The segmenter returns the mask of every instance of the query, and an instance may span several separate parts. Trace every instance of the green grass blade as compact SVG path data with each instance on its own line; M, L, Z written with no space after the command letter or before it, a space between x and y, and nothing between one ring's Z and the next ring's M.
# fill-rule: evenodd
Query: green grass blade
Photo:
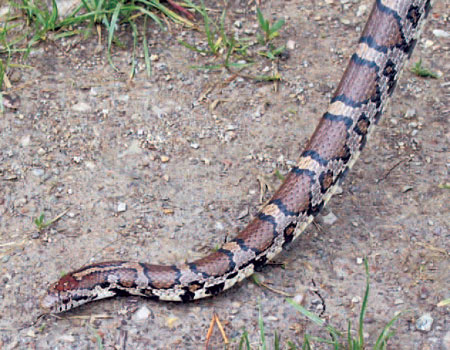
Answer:
M245 342L246 350L251 350L250 344L248 336L248 332L244 329L244 331L241 337L239 345L239 350L243 350L243 348Z
M269 29L269 26L268 21L265 20L263 15L259 7L257 7L257 18L261 28L265 33L268 33Z
M280 19L273 24L270 29L270 34L272 34L276 32L285 24L285 20L284 19Z
M363 333L364 323L364 319L367 307L370 289L370 279L368 263L367 256L364 260L365 271L366 275L366 288L363 300L359 317L359 327L358 331L359 339L359 343L361 348L364 348L364 340Z
M279 341L280 341L278 333L275 330L274 339L274 350L280 350L280 346Z
M259 306L259 314L258 321L260 332L260 338L261 342L262 350L267 350L265 337L264 325L261 308L260 304Z
M145 17L144 22L143 37L143 41L142 46L143 44L144 59L146 68L147 76L150 78L152 74L152 68L149 51L148 47L147 36L146 38L147 21L147 17Z
M118 70L115 66L112 61L111 54L111 50L112 42L114 37L115 29L116 26L118 21L118 17L120 13L120 10L122 6L122 3L118 2L114 10L111 20L108 25L108 43L107 52L108 60L112 67L117 71L119 71Z
M287 297L286 301L290 304L298 311L308 318L317 325L321 327L325 327L329 332L337 337L341 337L343 335L333 327L330 325L326 325L324 320L319 317L315 314L309 311L301 305L296 303L295 301Z
M134 77L136 65L136 49L137 45L138 33L137 27L134 21L130 21L129 23L132 29L133 44L132 59L132 63L131 70L129 78L131 79Z
M373 349L374 350L384 350L388 339L392 337L395 333L394 332L390 332L390 329L394 324L400 317L404 312L401 312L394 317L393 317L383 329L378 338Z

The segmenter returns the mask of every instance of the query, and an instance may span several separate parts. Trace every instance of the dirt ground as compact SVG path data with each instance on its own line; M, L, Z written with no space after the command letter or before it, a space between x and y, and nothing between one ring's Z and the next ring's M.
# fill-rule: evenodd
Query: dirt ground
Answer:
M95 261L121 259L167 264L201 257L245 226L261 203L261 188L269 187L268 196L280 184L275 169L286 175L313 130L339 80L365 22L370 6L369 1L294 1L262 2L265 17L287 19L277 43L296 43L288 58L276 64L283 79L278 85L234 77L225 71L203 72L189 68L193 64L204 65L209 59L182 46L176 41L205 42L204 35L173 24L166 33L153 24L149 27L150 51L154 58L152 78L146 76L142 55L138 58L137 75L129 81L131 36L124 27L119 37L128 47L113 49L113 61L121 73L117 73L108 63L104 48L98 46L98 37L77 37L39 44L26 63L34 68L14 71L10 78L18 109L6 109L0 116L0 311L0 349L194 349L204 349L207 331L214 312L218 315L235 350L244 328L249 332L252 348L258 349L258 305L262 311L268 343L273 345L274 331L281 335L282 344L289 340L300 346L305 333L329 337L325 332L296 312L283 296L248 280L217 297L187 304L158 303L138 298L118 298L93 303L57 317L47 317L32 325L39 313L38 297L63 273ZM267 285L302 300L304 306L340 329L346 329L348 318L356 326L365 286L363 257L368 256L371 279L371 289L364 334L369 345L374 343L382 327L399 311L410 310L396 324L397 335L390 341L390 349L444 350L450 348L449 307L437 307L437 303L449 297L449 192L442 185L448 183L449 152L449 39L432 34L434 29L448 30L448 2L437 2L408 67L422 58L424 65L441 74L440 80L422 79L405 70L385 115L339 194L333 198L322 216L275 261L280 264L266 267L257 277ZM253 2L231 2L227 20L229 30L254 37L256 21ZM62 215L59 220L40 233L32 221L43 212L47 220ZM428 313L433 320L431 329L419 330L417 320ZM210 349L223 349L223 340L216 328L210 342ZM270 60L257 58L260 69L272 70ZM329 349L319 344L314 349Z

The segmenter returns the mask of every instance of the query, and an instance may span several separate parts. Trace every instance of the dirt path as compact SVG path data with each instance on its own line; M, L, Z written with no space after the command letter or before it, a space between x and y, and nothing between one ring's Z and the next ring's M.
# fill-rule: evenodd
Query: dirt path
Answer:
M202 40L203 36L174 26L165 34L151 27L151 52L154 56L152 77L147 79L141 59L136 76L130 83L125 74L117 74L106 61L104 50L96 50L97 38L72 38L40 45L27 62L34 67L14 77L13 92L20 97L18 110L6 110L0 117L0 267L0 349L99 349L98 338L106 349L204 349L205 336L214 311L218 314L234 344L245 326L256 349L258 337L258 307L260 303L270 343L276 330L284 342L288 339L300 345L304 333L328 336L286 304L284 297L247 281L215 298L187 304L158 303L136 298L123 298L93 303L57 318L48 318L30 327L38 312L38 295L63 273L92 261L123 259L168 263L199 258L245 226L260 203L260 183L266 183L273 191L279 184L275 170L285 174L296 159L337 84L367 16L370 2L302 2L296 0L264 3L266 17L285 16L287 22L278 43L294 40L296 47L278 69L283 78L276 92L273 84L230 78L226 72L204 73L188 68L192 64L204 64L205 58L177 44L177 38ZM448 190L438 187L448 181L448 105L449 39L435 37L431 30L448 28L445 2L437 2L409 66L422 58L425 65L444 74L440 80L422 80L406 70L383 119L339 194L333 198L317 226L312 226L276 261L285 265L265 267L258 278L274 288L303 298L304 306L345 330L348 318L356 325L365 284L363 257L368 255L371 277L371 293L366 329L369 344L376 340L377 333L399 310L413 310L399 320L391 349L445 349L450 341L448 309L435 307L438 302L449 297L449 223ZM255 14L241 2L232 6L237 11L229 14L230 29L237 20L242 22L241 32L255 30ZM48 229L39 234L32 220L42 213L49 219L67 211L63 217ZM120 71L128 73L130 68L129 49L115 49L113 59ZM415 321L428 312L434 321L430 331L418 331ZM211 349L223 349L219 332L212 334ZM130 34L123 34L122 40L130 45Z

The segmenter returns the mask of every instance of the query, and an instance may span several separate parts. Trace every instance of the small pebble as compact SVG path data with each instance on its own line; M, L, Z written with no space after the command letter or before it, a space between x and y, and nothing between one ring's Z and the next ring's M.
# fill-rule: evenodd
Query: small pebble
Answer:
M76 112L89 112L91 109L90 105L84 102L80 102L76 104L75 103L72 107L72 110Z
M7 263L9 261L10 257L9 255L5 255L6 256L3 256L1 261L3 262L1 263Z
M191 142L190 147L194 149L198 149L200 147L198 143L192 143Z
M22 137L20 141L20 143L22 147L26 147L29 146L31 140L31 136L29 135L25 135L27 136Z
M173 329L175 327L178 320L178 318L174 316L169 316L171 317L167 317L165 322L167 327L171 329Z
M127 206L126 203L122 202L119 202L117 208L117 212L125 212L127 210Z
M32 170L32 174L37 177L40 177L44 175L45 173L44 169L38 168L36 168Z
M415 109L411 108L407 110L404 116L404 118L408 119L416 117L417 113Z
M327 225L332 225L337 221L337 217L330 211L327 215L322 216L323 223Z
M359 265L361 265L363 262L363 258L359 257L356 259L356 263Z
M137 310L133 316L133 319L138 322L147 320L151 314L150 310L144 305Z
M71 343L75 342L75 337L72 335L66 334L68 335L63 335L59 337L59 340L64 342Z
M399 305L404 304L404 301L403 300L399 298L400 299L396 299L394 302L395 305Z
M302 294L296 294L293 299L295 303L300 304L298 305L302 305L302 304L304 300L304 295Z
M361 299L359 296L356 296L352 298L351 301L353 303L359 303Z
M40 233L37 231L36 231L32 233L31 238L34 239L38 239L40 237Z
M169 161L170 158L167 156L164 155L160 157L161 161L161 162L165 163Z
M416 322L416 328L421 331L425 332L429 332L431 329L432 325L434 321L430 314L428 313L424 313Z
M289 50L294 50L296 46L296 44L294 40L288 40L286 44L286 48Z
M412 190L413 188L413 187L409 185L406 185L402 187L401 192L404 193L405 193Z
M215 225L215 229L219 231L223 231L224 229L224 225L220 222L216 222Z
M432 31L433 35L439 38L448 38L450 37L450 33L440 29L436 29Z
M367 10L367 6L365 5L360 5L358 8L356 15L357 17L361 17L361 16L365 15L365 14Z

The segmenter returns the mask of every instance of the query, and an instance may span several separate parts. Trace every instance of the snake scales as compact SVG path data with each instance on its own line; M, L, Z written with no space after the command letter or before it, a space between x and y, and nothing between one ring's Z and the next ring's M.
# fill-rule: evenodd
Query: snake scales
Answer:
M373 127L379 120L387 100L393 92L403 65L413 50L422 25L431 7L430 0L376 0L356 50L352 57L328 108L300 157L297 165L290 171L282 185L248 225L237 237L209 255L194 262L168 266L153 265L139 262L119 261L96 263L67 274L49 288L41 303L46 312L59 313L89 302L118 295L137 295L157 300L178 301L188 301L215 295L231 287L251 274L278 254L286 244L297 238L329 200L338 184L357 159Z

